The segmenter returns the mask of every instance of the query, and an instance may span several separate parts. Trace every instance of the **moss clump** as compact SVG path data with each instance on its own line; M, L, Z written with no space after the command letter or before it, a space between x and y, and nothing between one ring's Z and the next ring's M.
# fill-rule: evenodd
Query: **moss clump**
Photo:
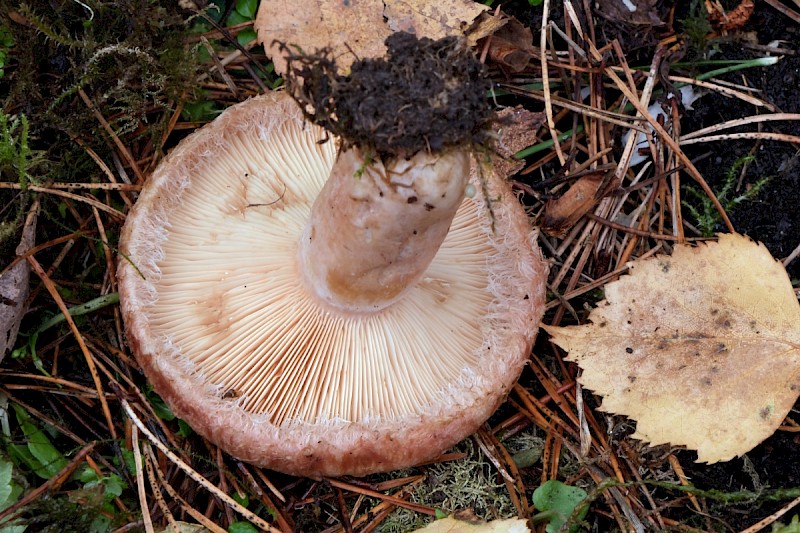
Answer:
M9 125L24 115L30 126L25 138L28 155L14 159L14 169L5 163L4 154L0 154L0 172L4 181L33 182L70 182L105 181L102 171L88 154L87 146L110 165L114 158L113 145L93 110L81 98L79 91L83 91L99 113L129 148L134 158L140 159L161 148L161 139L177 100L192 98L199 69L195 45L189 39L192 14L181 10L173 0L121 0L114 2L75 2L71 0L30 0L23 2L0 0L0 8L14 16L0 23L0 50L3 54L3 75L0 79L0 93L5 95L2 111ZM5 189L0 194L0 232L12 243L17 239L29 195ZM48 198L42 202L46 211L48 201L61 206L61 201ZM6 138L1 148L7 150L10 144ZM42 164L35 167L34 154ZM29 162L23 170L18 161Z
M314 54L290 54L288 79L298 102L309 114L310 119L345 140L345 145L354 145L373 151L381 157L407 157L421 150L439 151L448 147L484 142L488 139L487 128L493 115L485 95L490 87L485 69L462 40L452 37L434 40L400 32L387 37L387 58L360 60L354 63L348 75L338 74L336 63L327 49Z
M118 136L125 136L126 143L136 140L157 145L175 100L192 98L199 66L194 47L186 41L191 29L190 13L178 9L177 2L132 0L89 4L67 0L33 1L10 6L0 0L0 4L15 13L14 22L6 25L15 44L9 51L4 77L0 81L0 91L5 90L4 110L8 115L27 114L31 125L31 146L46 151L48 160L62 160L66 154L81 154L86 163L78 166L56 165L48 178L57 181L83 181L98 170L84 150L72 140L76 138L96 151L104 160L109 161L107 137L95 115L79 96L79 89L84 91Z

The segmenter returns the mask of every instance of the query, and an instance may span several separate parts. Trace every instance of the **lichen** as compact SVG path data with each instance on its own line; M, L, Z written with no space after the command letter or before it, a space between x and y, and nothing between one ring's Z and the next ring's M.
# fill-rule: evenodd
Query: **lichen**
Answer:
M477 517L486 520L514 517L516 512L507 491L506 486L500 478L496 469L469 438L458 445L457 450L465 452L467 456L462 459L438 463L426 469L426 479L416 487L411 497L411 501L440 509L446 514L465 509L472 509ZM426 518L419 514L406 509L398 509L383 522L377 530L383 533L404 533L425 525Z

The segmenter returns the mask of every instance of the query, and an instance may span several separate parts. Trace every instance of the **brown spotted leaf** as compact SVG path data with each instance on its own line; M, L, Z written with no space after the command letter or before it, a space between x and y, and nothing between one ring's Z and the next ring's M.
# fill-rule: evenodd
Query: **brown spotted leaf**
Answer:
M606 286L606 300L590 313L591 324L574 327L545 327L555 341L583 370L580 382L603 397L602 410L627 416L638 422L635 437L655 445L669 443L697 450L699 462L727 461L752 449L775 431L800 395L800 307L784 267L773 259L765 247L743 236L727 234L712 242L694 247L679 245L671 256L660 256L630 263L631 273Z
M435 39L450 35L463 35L478 15L488 8L471 0L441 0L434 3L422 0L262 0L254 25L260 41L273 61L277 73L285 74L287 63L281 52L279 43L286 43L296 52L297 48L308 53L329 47L341 72L346 72L354 61L365 58L382 57L385 52L384 40L394 31L405 31L414 33L419 37L428 37Z

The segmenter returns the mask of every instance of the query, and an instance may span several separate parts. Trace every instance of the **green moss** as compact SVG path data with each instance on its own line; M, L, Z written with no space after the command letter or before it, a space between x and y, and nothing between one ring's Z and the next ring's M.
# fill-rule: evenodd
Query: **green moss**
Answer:
M727 171L721 188L716 193L716 197L723 208L729 215L741 202L754 200L762 189L769 181L771 177L763 177L756 180L753 184L748 186L744 192L738 193L734 190L737 183L739 170L746 164L752 163L756 159L752 156L744 156L735 161L733 165ZM717 229L722 224L721 216L711 199L704 192L693 186L687 185L685 189L685 199L682 203L689 213L692 223L696 225L702 236L707 237L712 237Z
M158 147L176 100L194 98L199 64L194 46L188 39L191 24L190 13L181 11L173 1L126 0L92 3L90 8L71 0L37 0L14 6L4 5L7 10L13 9L28 23L9 25L15 47L10 49L3 83L9 83L5 109L23 109L30 119L32 145L47 151L53 160L62 160L66 152L72 161L70 165L60 165L49 178L58 181L73 179L90 182L90 175L99 175L99 170L82 147L76 145L74 138L78 138L108 162L112 160L108 136L95 115L78 94L82 90L127 146L139 141Z

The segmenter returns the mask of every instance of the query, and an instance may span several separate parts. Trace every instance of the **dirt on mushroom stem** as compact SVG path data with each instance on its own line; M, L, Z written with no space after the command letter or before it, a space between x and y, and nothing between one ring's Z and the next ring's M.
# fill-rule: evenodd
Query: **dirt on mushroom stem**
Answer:
M382 160L409 157L422 150L436 152L449 148L486 143L489 139L493 113L486 98L490 85L484 65L479 62L463 39L449 36L435 41L399 31L386 39L387 58L357 60L346 75L339 73L336 61L325 48L312 54L292 53L289 45L287 80L292 94L308 118L342 140L343 149L358 145L365 153L372 153Z
M340 151L330 177L315 203L298 251L306 285L323 303L342 310L359 313L379 311L400 299L423 275L443 241L463 197L469 177L469 153L474 145L488 142L492 113L485 96L489 86L484 68L463 40L452 37L435 40L398 32L387 38L388 58L355 61L348 75L339 74L336 61L326 49L310 55L289 54L289 79L291 92L308 119L340 138Z

